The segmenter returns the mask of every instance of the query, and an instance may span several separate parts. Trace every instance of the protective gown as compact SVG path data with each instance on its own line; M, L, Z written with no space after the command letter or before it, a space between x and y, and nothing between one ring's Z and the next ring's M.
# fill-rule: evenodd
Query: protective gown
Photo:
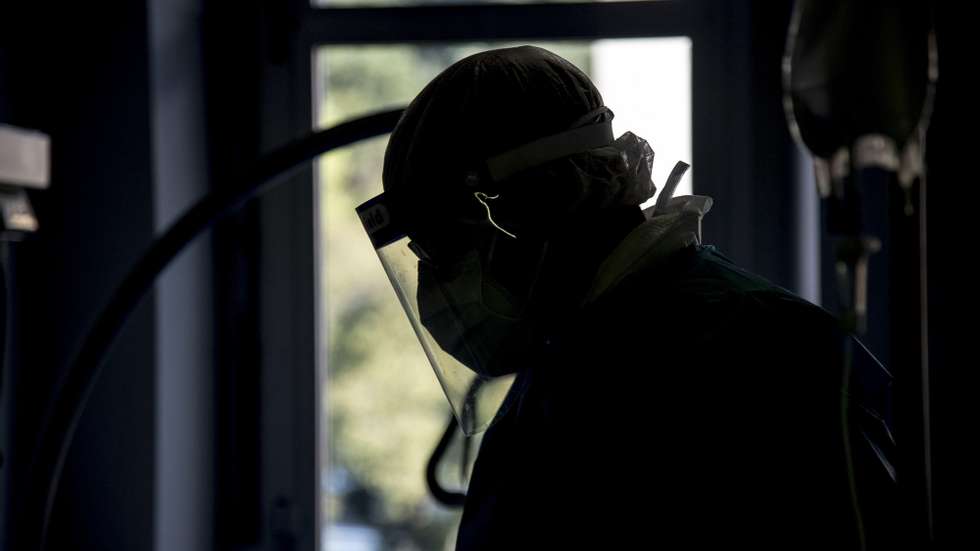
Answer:
M457 544L458 551L513 549L859 549L863 542L870 549L891 546L895 475L891 460L894 443L887 425L892 377L828 312L735 265L712 246L701 244L699 226L711 200L703 197L678 197L667 203L628 234L600 266L586 299L576 313L554 323L532 350L495 424L485 434L470 482Z

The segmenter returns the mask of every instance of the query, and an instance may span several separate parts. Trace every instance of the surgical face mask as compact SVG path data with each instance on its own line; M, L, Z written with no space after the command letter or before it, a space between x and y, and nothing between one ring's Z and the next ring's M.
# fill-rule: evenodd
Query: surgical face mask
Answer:
M532 327L527 315L528 297L518 297L488 273L478 251L473 250L448 266L436 266L426 261L419 261L417 305L421 322L442 349L477 373L488 376L499 376L521 370L532 341Z

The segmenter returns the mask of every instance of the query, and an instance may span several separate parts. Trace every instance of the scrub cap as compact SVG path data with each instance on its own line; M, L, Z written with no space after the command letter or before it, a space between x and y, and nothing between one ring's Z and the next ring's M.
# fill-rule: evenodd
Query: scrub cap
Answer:
M572 219L576 213L613 206L638 205L653 195L655 188L649 178L654 154L647 143L630 132L613 141L611 133L601 142L572 136L579 144L564 144L568 152L559 158L513 170L490 170L487 161L555 135L608 122L614 114L604 106L600 92L583 72L562 57L539 47L526 46L481 52L455 63L429 83L408 107L391 135L384 159L383 183L392 213L416 241L471 244L489 231L487 205L474 198L474 191L500 197L493 204L495 221L525 233L546 234Z

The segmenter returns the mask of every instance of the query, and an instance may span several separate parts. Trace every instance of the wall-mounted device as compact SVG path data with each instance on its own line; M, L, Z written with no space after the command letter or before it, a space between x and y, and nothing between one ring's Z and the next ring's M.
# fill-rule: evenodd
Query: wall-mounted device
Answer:
M38 223L30 204L25 188L43 189L48 187L50 179L50 139L46 134L36 131L0 124L0 239L16 239L26 234L37 232Z

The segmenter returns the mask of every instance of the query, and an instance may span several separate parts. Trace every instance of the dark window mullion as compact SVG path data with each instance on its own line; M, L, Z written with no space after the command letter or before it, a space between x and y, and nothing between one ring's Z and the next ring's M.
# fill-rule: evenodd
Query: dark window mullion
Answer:
M691 3L678 0L657 0L659 1L578 3L445 5L366 8L333 8L311 9L303 19L302 30L304 40L312 45L423 42L477 41L530 39L539 40L618 38L673 36L689 34L693 10Z

